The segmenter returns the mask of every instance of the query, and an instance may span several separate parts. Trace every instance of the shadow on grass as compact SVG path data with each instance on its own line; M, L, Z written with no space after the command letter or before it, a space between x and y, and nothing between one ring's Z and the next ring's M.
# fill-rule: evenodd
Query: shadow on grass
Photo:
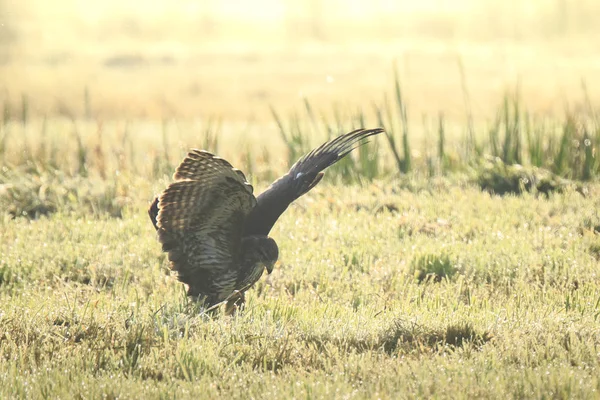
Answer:
M441 351L445 349L453 349L462 347L470 343L479 348L493 337L487 332L479 332L469 323L450 324L444 328L433 329L414 323L407 323L397 318L391 325L374 336L362 338L352 337L339 338L327 335L309 336L304 337L305 342L313 344L324 350L327 344L332 344L344 351L366 352L382 350L388 355L416 353L427 353Z

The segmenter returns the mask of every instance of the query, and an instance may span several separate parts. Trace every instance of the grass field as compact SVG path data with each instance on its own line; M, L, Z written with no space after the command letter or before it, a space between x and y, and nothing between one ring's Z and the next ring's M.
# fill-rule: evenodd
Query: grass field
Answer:
M600 71L596 1L538 0L522 5L497 0L441 2L352 2L342 8L335 0L274 2L263 0L264 9L244 2L180 2L149 2L142 13L135 2L109 0L93 5L78 1L14 3L0 2L0 47L0 396L4 398L133 398L303 398L307 399L394 398L600 398L600 111ZM206 316L186 298L185 289L170 272L146 210L154 195L164 189L189 147L208 148L244 171L258 194L302 154L328 138L360 126L387 130L328 171L322 183L287 209L270 234L280 247L280 262L248 292L246 309L235 316Z
M495 197L473 187L441 182L416 191L407 190L394 179L361 186L321 185L286 212L272 233L280 245L281 257L274 273L249 292L247 308L240 316L209 319L198 314L186 300L183 288L169 273L140 199L119 218L81 216L58 213L35 220L2 218L0 371L2 375L1 398L128 398L212 398L219 396L234 398L387 398L406 397L471 398L597 398L599 389L600 291L598 268L600 249L597 194L584 199L577 191L546 197Z

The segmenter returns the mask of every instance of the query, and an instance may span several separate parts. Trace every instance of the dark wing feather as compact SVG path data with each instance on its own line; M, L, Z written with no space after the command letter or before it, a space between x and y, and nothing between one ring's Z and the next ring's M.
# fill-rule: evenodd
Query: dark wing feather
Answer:
M148 213L152 223L155 229L158 230L158 226L157 219L159 208L158 206L159 198L160 197L156 196L153 201L148 210Z
M365 143L364 139L383 132L383 129L373 129L369 130L359 129L343 135L325 143L302 157L293 165L288 173L277 180L264 192L257 197L257 204L250 213L246 221L244 235L267 235L279 217L292 202L313 188L323 177L323 170L340 160L357 147Z
M243 173L235 169L226 161L204 151L192 150L177 169L174 177L176 181L171 184L150 207L149 212L151 220L154 214L159 239L181 281L189 285L189 294L193 296L207 296L207 303L215 303L223 300L232 292L237 278L240 255L241 241L244 220L256 203L251 185L247 183Z

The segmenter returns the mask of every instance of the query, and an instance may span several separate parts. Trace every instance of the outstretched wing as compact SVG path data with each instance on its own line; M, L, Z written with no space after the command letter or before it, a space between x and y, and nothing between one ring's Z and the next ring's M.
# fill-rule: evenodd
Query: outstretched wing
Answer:
M343 135L325 143L302 157L293 165L288 173L274 182L268 189L257 197L257 204L250 213L246 221L244 235L267 235L279 217L292 202L313 188L322 178L324 174L323 170L340 160L354 149L365 143L364 139L383 132L383 129L373 129L369 130L359 129Z
M223 300L232 293L237 277L244 220L256 203L252 186L247 182L243 173L235 169L226 161L207 152L199 150L192 150L177 169L174 176L175 181L155 200L148 211L151 219L157 230L159 239L181 281L189 285L188 294L192 296L206 296L208 303L215 303Z

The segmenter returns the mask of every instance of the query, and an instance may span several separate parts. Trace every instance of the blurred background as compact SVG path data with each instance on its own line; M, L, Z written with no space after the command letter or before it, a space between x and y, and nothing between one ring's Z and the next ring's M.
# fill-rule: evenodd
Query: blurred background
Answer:
M540 115L564 114L565 106L578 107L588 95L592 104L600 100L600 3L596 0L435 0L405 1L375 0L207 0L151 1L109 0L93 2L80 0L0 0L0 102L5 105L5 114L17 113L26 97L29 117L90 117L104 120L135 118L148 119L217 117L227 121L271 123L270 104L285 113L303 106L302 99L309 99L314 109L331 108L333 104L350 109L369 108L393 90L395 68L413 121L443 112L448 120L464 121L466 100L476 121L492 117L506 91L518 92L528 110Z

